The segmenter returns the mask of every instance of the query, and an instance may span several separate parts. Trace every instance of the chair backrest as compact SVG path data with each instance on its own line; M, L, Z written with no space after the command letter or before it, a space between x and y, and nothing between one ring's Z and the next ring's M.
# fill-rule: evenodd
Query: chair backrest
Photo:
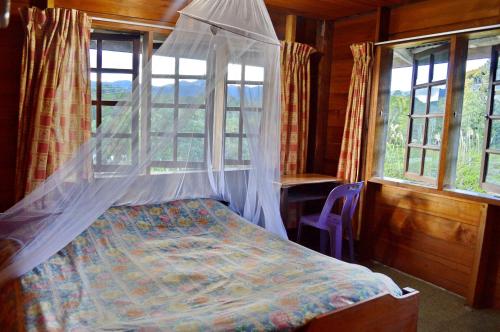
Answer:
M327 218L336 202L340 199L344 199L341 214L341 219L343 224L350 222L354 215L361 190L363 186L363 182L356 182L358 183L353 183L341 185L334 188L329 194L321 213L318 223L326 223Z

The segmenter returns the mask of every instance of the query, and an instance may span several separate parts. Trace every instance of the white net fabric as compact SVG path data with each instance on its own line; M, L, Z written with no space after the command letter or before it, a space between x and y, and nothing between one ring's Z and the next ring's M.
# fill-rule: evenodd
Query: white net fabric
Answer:
M0 216L0 239L12 244L3 248L3 256L9 257L0 264L0 283L24 274L60 250L86 229L111 206L157 203L176 199L204 197L228 201L231 208L247 219L285 238L286 234L279 212L279 189L275 182L279 175L280 110L279 44L263 0L196 0L183 10L174 31L156 52L152 62L143 69L141 77L134 81L131 99L119 103L112 119L99 127L92 140L85 144L74 156L28 196ZM129 144L125 146L121 138L124 131L129 133ZM136 124L139 129L130 131L131 122ZM201 117L203 125L201 130L197 125Z

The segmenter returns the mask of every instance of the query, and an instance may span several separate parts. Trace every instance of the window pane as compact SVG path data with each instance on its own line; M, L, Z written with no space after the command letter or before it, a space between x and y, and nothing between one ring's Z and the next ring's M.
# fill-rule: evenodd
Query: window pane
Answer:
M129 74L102 73L102 100L109 101L125 101L131 99L132 91L132 76L133 75Z
M241 76L242 66L238 64L233 64L231 62L228 66L228 80L239 81L241 81Z
M490 137L489 148L491 149L500 150L500 120L492 120L491 132Z
M479 192L484 192L480 185L481 181L480 177L484 142L485 124L484 116L487 111L490 69L491 46L487 39L477 39L469 41L469 52L466 64L466 69L462 110L458 156L454 186L458 189Z
M230 107L240 107L241 97L240 90L241 92L241 85L237 84L228 84L227 87L227 106Z
M205 133L205 110L201 109L180 109L178 114L179 120L179 124L178 133Z
M91 96L92 100L96 100L97 98L97 73L91 73L90 77L91 79Z
M493 184L500 185L500 155L496 154L489 154L488 159L486 182L489 183Z
M420 89L416 89L415 92L415 96L413 110L413 114L420 115L425 114L426 112L428 88L424 88Z
M127 138L124 139L120 138L102 138L102 164L107 165L126 165L131 163L131 139Z
M152 60L152 66L151 70L153 75L174 75L175 73L175 59L176 58L163 56L153 55Z
M206 75L206 61L202 60L191 59L185 58L180 58L179 61L179 74L182 75L192 75L201 76Z
M425 150L424 172L424 176L435 178L437 177L438 169L439 165L440 151L428 150L429 149Z
M500 55L497 60L497 64L496 77L496 81L500 81Z
M151 137L151 150L152 160L157 161L173 161L173 140L168 140L162 137Z
M238 111L227 111L226 114L225 132L228 133L239 133L240 112Z
M419 60L417 60L417 74L416 83L417 85L430 82L429 81L430 63L430 56L427 56Z
M91 68L96 68L97 66L97 41L95 40L91 40L90 45L89 56L90 54L90 64Z
M204 144L204 138L192 137L178 137L177 154L177 161L199 162L203 162L204 158L204 153L205 149Z
M261 85L245 85L244 90L244 107L251 107L260 108L262 107L263 99L263 86Z
M448 61L449 53L447 49L445 52L441 52L434 55L433 81L434 82L447 79L448 63Z
M123 69L132 69L133 65L133 45L131 41L118 41L102 40L102 68Z
M179 103L186 104L203 105L205 102L205 88L206 80L198 80L180 79L179 82Z
M408 168L408 172L420 175L422 156L422 149L418 148L410 148L409 157Z
M427 132L427 145L438 146L440 146L443 127L443 118L441 117L438 117L434 118L429 118L429 120Z
M496 85L495 87L494 96L493 106L493 110L492 114L495 115L500 115L500 85Z
M175 85L175 79L164 79L152 78L152 99L153 103L163 103L172 104L174 103Z
M132 123L131 115L132 113L130 108L126 107L106 106L102 106L102 113L101 128L107 131L111 131L115 133L131 133ZM123 116L121 123L117 123L117 117ZM122 112L126 112L126 115L121 115Z
M413 118L412 121L411 142L411 143L416 144L423 144L423 139L425 120L424 118Z
M91 130L94 134L96 132L97 124L97 110L95 105L92 105L91 110Z
M174 129L174 109L168 108L151 108L151 132L169 133L173 133Z
M436 113L443 114L444 114L445 110L446 94L446 85L438 85L440 86L435 86L431 88L430 104L429 113L436 114Z
M247 138L243 138L242 143L242 160L246 160L244 161L250 160L250 154L249 143Z
M263 67L251 66L247 65L246 67L245 65L245 81L262 82L264 81L264 69Z
M224 154L226 160L238 160L239 138L235 137L226 137L225 140L225 144L224 148L225 150Z

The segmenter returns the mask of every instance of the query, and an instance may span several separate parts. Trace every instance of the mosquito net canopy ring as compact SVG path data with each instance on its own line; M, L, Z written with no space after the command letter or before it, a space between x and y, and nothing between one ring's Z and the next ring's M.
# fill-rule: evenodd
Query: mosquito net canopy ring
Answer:
M119 109L93 133L92 139L82 146L76 154L30 194L0 216L0 284L28 272L63 248L85 230L111 206L151 204L186 198L213 198L229 202L230 207L247 219L284 238L286 234L279 212L279 188L276 184L279 176L280 106L280 78L279 43L263 0L195 0L182 11L175 28L134 82L131 97L118 104ZM138 123L137 130L130 130L131 123ZM123 133L129 133L127 141L123 139Z

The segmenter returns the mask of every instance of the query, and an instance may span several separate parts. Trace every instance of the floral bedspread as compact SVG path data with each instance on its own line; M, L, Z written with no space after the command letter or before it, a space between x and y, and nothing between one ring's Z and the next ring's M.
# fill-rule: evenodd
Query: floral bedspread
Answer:
M121 330L132 331L234 331L291 330L304 324L316 316L371 297L386 291L399 296L401 291L390 279L360 266L344 263L283 240L246 221L219 202L207 199L173 201L163 204L132 207L115 207L108 210L88 229L62 250L47 261L3 289L0 294L0 330L57 331Z

